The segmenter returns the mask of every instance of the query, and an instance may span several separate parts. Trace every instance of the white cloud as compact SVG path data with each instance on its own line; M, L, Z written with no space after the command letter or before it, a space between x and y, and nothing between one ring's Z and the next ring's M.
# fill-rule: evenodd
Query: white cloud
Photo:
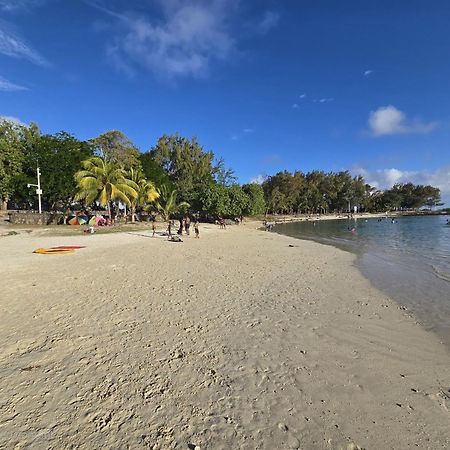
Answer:
M373 71L374 70L365 70L363 74L366 77L370 77L372 75Z
M261 174L254 177L250 180L250 183L254 183L259 184L261 185L267 178L267 176Z
M442 198L446 203L450 203L450 165L446 165L435 170L407 171L395 168L382 169L370 171L363 168L356 168L351 171L356 175L361 175L365 178L366 182L375 187L382 190L391 188L394 184L411 182L415 184L430 185L440 188Z
M380 107L375 111L371 111L369 115L368 123L372 136L378 136L414 133L427 133L431 131L436 127L436 123L423 123L419 121L409 121L403 112L391 105Z
M159 22L150 20L143 16L131 13L118 14L102 9L118 20L119 32L108 48L108 55L116 66L128 72L132 71L134 66L142 66L153 71L156 75L169 77L186 76L200 77L206 74L211 60L224 60L230 55L234 48L234 41L229 31L227 21L230 10L223 0L214 0L209 3L204 1L196 2L192 1L180 2L172 0L161 3L163 19Z
M37 52L26 44L22 39L10 32L6 30L5 23L0 21L0 53L7 56L17 58L23 58L28 60L36 64L41 65L46 65L47 63L45 59Z
M295 109L299 108L299 104L295 103L293 105L292 103L292 108Z
M158 78L168 78L191 77L200 78L206 76L213 62L226 61L237 54L237 37L235 17L238 13L240 0L153 0L159 10L151 16L131 11L124 13L117 13L105 7L106 1L96 0L86 0L89 4L105 13L116 21L107 30L111 37L107 47L107 57L114 66L130 75L134 73L137 67L142 67L152 71ZM252 23L250 35L254 36L266 33L277 24L278 17L276 13L267 11L259 23Z
M330 97L331 98L325 98L313 99L313 102L316 103L328 103L334 101L334 98Z
M2 77L0 77L0 91L12 92L15 91L21 91L28 90L26 87L15 84L7 80Z
M302 99L306 98L306 94L304 93L300 95L299 98Z
M245 133L253 133L254 131L254 129L250 128L244 128L243 131Z

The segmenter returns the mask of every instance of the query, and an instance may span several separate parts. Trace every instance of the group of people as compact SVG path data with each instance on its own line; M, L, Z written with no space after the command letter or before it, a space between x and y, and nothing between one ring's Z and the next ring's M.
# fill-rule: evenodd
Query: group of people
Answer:
M185 217L179 219L179 227L177 231L177 235L182 237L184 231L187 236L191 235L190 234L191 221L190 217L186 215ZM170 219L168 223L167 232L170 239L173 235L172 230L175 226L175 221ZM199 238L199 222L197 218L194 218L194 224L193 226L196 238ZM155 221L153 221L152 227L153 233L154 237L156 233L156 228Z

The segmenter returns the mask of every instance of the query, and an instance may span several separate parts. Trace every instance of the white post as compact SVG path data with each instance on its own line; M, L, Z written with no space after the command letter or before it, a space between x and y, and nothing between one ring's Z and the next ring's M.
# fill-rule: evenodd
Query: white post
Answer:
M39 167L37 167L37 188L36 192L38 196L38 200L39 212L41 215L42 211L41 202L41 198L42 192L40 184L40 177L41 173Z
M41 215L42 211L41 202L41 198L42 192L40 184L40 177L41 173L39 167L37 167L37 183L39 184L27 184L27 186L28 188L32 186L38 188L36 189L36 193L38 196L38 202L39 212Z

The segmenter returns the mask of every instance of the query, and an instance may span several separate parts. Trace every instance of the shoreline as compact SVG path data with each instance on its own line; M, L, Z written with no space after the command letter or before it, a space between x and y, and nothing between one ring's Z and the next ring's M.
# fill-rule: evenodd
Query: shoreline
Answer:
M450 350L450 330L445 319L440 319L435 311L432 315L419 301L420 297L414 299L414 301L401 292L396 289L392 279L390 283L383 282L381 279L390 273L381 274L379 268L379 263L376 277L372 270L364 261L371 257L373 261L385 261L380 259L380 255L369 250L362 251L360 247L356 248L348 242L344 240L341 242L334 240L327 239L322 236L316 237L312 235L299 235L298 237L290 236L295 239L304 240L331 247L336 248L355 256L354 266L359 272L363 276L370 282L373 287L392 299L397 305L410 314L412 318L424 328L436 335L441 342ZM274 232L282 236L289 236L278 230L274 228ZM282 223L277 225L284 225Z
M122 233L76 236L22 235L2 239L3 255L0 262L4 291L0 304L3 380L1 387L5 420L0 423L0 441L6 448L55 445L175 448L189 445L204 448L350 448L446 448L450 443L448 427L449 407L450 355L436 337L422 328L383 293L375 289L353 264L354 256L337 248L272 233L257 233L258 221L221 230L212 225L202 225L200 239L184 238L184 243L171 243L161 238L147 238L146 233ZM54 256L31 254L35 247L65 244L87 245L74 254Z

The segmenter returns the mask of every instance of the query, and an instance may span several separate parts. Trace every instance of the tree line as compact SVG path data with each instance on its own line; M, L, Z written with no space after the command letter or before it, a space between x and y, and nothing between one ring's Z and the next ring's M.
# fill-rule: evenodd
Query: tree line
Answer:
M87 141L83 141L64 131L54 134L42 134L35 123L27 126L4 120L0 122L0 196L2 209L36 209L36 194L27 184L36 184L36 167L41 167L44 210L61 211L98 205L105 208L111 218L118 204L126 205L132 218L142 211L159 212L165 219L188 210L209 217L231 217L286 213L323 213L351 211L355 205L362 211L381 211L406 208L432 207L439 204L439 189L429 186L416 186L410 183L396 185L388 191L379 191L367 184L361 176L352 177L348 171L326 173L318 170L307 173L283 171L266 178L261 185L256 183L238 184L232 169L227 168L223 159L217 159L212 151L205 150L195 138L188 139L177 134L161 136L150 150L142 153L121 131L113 130Z
M322 213L351 212L356 206L358 211L369 212L381 212L399 210L417 209L423 207L431 208L437 206L443 206L440 202L440 190L432 186L415 185L411 183L396 184L390 189L382 191L366 183L362 176L352 176L349 171L333 172L313 171L305 174L299 171L293 173L282 171L273 176L269 177L262 183L268 212L277 213Z

